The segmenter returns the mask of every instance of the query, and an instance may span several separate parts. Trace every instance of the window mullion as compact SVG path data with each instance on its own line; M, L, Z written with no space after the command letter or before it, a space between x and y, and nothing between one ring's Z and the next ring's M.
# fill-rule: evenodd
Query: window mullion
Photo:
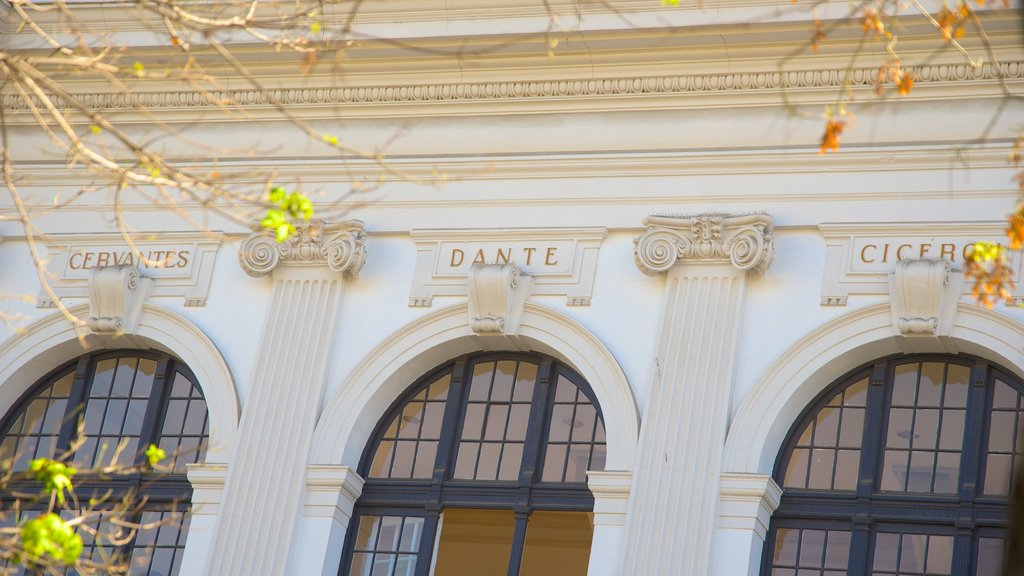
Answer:
M64 418L58 437L55 454L58 455L67 449L77 429L79 421L84 417L89 381L89 370L91 357L87 355L80 358L76 364L74 378L69 396Z
M519 477L520 486L528 488L533 485L543 451L544 438L543 433L544 424L547 421L555 386L554 380L556 375L553 363L549 360L544 360L539 367L531 401L530 418L527 427L522 464ZM528 505L528 494L523 495L522 489L520 494L525 496L525 503L521 500L520 504Z
M431 495L428 504L439 505L441 498L441 488L450 470L454 470L455 457L457 453L458 436L460 425L468 398L468 392L466 384L466 374L468 367L465 361L459 361L452 368L448 394L443 417L434 469L432 476L432 484Z
M865 420L856 493L856 503L853 518L853 527L851 539L848 576L860 576L868 573L868 552L871 548L872 508L871 502L876 480L876 471L884 453L882 430L886 420L885 415L887 403L885 383L888 371L887 363L877 363L872 368L865 406Z
M515 513L515 525L513 538L508 566L507 576L518 576L521 568L523 554L525 547L525 543L528 520L530 513L528 510L517 510Z
M174 373L169 357L165 355L161 355L158 360L150 395L140 432L139 445L139 452L136 456L136 464L141 463L144 458L144 453L150 443L159 444L159 417L164 411L164 404L169 395L169 388L173 385ZM173 464L173 455L169 455Z
M428 511L424 520L424 524L417 556L414 576L429 576L434 558L435 546L439 524L439 513L436 511Z
M952 565L952 574L971 574L971 562L973 554L975 525L974 499L978 491L979 474L984 448L986 421L990 384L988 364L979 360L971 370L970 383L965 422L965 435L959 473L958 493L960 502L957 516Z

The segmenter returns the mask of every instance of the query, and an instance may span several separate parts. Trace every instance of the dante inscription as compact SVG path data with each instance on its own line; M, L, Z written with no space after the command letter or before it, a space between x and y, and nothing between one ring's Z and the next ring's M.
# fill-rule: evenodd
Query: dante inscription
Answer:
M568 272L573 253L573 244L569 242L554 241L545 243L519 242L505 244L493 243L462 243L448 242L442 243L442 249L437 262L436 274L466 274L472 265L483 264L517 264L525 271L531 274L559 274Z

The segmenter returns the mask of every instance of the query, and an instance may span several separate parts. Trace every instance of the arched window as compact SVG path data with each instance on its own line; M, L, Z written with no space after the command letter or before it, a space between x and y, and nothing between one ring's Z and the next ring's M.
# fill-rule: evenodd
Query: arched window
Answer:
M603 420L591 390L579 375L550 358L536 355L503 354L463 357L432 372L415 384L399 399L380 422L365 453L359 471L367 481L356 505L340 572L344 576L445 576L496 574L529 576L586 574L592 536L593 497L586 485L586 470L603 470L606 450Z
M86 530L79 531L85 545L84 558L100 563L129 562L130 573L166 576L178 573L188 528L188 505L192 491L185 475L187 464L201 461L205 453L208 433L207 406L195 378L186 366L168 355L154 352L120 351L85 355L42 378L0 421L0 459L6 460L15 472L26 470L34 458L63 456L73 443L81 442L79 448L68 458L78 470L96 470L106 466L128 467L145 461L144 450L152 443L166 451L168 472L98 475L80 474L75 477L78 499L86 508L90 498L101 498L106 502L116 502L130 494L136 505L124 519L151 527L128 539L95 538ZM12 489L0 497L0 510L13 510ZM112 535L117 529L102 525L99 534ZM17 522L12 513L2 515L5 523ZM38 485L25 483L25 491L38 490ZM93 529L104 521L94 516ZM84 437L77 438L80 424Z
M830 387L810 406L794 426L777 461L774 477L784 490L779 509L774 513L765 548L762 574L774 576L909 576L913 575L998 576L1002 562L1010 504L1011 473L1024 452L1020 435L1024 424L1024 386L1016 377L982 360L961 356L902 356L861 368Z

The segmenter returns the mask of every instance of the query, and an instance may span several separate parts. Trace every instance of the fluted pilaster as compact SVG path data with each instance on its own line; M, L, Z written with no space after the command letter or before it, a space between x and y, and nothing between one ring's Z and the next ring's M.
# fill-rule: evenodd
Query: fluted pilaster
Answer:
M641 431L637 472L634 476L622 574L706 576L709 572L719 488L718 483L730 401L736 345L748 271L764 272L773 256L772 221L766 213L735 216L713 214L688 217L652 216L645 220L646 231L635 240L635 263L648 275L667 274L665 307L655 360L654 377Z
M244 241L240 250L240 264L252 277L272 274L274 285L254 372L251 392L241 414L238 448L230 464L223 504L207 573L225 576L284 575L289 545L298 519L308 452L326 374L326 368L346 275L357 276L365 257L362 222L353 221L337 224L315 224L302 228L284 243L278 243L266 233L256 232Z

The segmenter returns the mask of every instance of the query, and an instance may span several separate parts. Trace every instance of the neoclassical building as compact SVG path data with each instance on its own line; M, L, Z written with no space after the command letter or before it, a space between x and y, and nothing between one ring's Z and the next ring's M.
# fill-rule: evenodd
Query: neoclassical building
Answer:
M221 213L183 202L174 210L140 192L117 200L132 243L117 230L111 189L53 154L23 100L3 92L19 181L49 283L43 288L10 195L0 201L0 293L33 296L1 303L12 323L0 328L0 447L16 469L68 446L81 419L86 437L73 462L85 469L110 458L109 447L123 441L125 464L152 442L170 454L171 473L130 477L100 488L146 495L138 520L162 525L114 547L139 574L368 576L547 575L822 576L910 575L995 576L1006 550L1011 474L1024 452L1024 311L1011 305L979 306L963 276L964 255L976 241L999 241L1016 197L1007 151L1024 118L1024 107L1004 95L1023 89L1019 14L994 8L983 15L990 44L982 66L971 67L920 18L906 18L900 49L917 82L908 96L875 97L872 83L879 61L848 62L861 33L842 33L800 59L786 56L810 36L812 13L760 1L673 8L645 0L553 6L557 27L542 2L441 2L366 5L356 21L365 36L337 63L300 70L293 57L254 44L237 47L269 92L227 81L219 94L247 112L236 118L169 78L122 95L109 86L67 80L83 99L143 136L154 117L188 136L166 144L167 156L253 184L257 168L331 206L284 242ZM861 104L837 154L819 155L822 110L846 89ZM277 108L282 102L296 118L379 156L340 162L325 143L296 136ZM135 43L154 42L124 7L86 2L82 18L124 33ZM8 16L0 46L17 49L25 37ZM48 207L85 186L86 194L55 211ZM817 16L836 19L848 8L825 4ZM109 554L112 545L86 541L86 554ZM85 323L75 327L57 308L57 300ZM356 182L377 182L368 192L348 194ZM423 185L440 171L447 174L444 186ZM968 33L967 49L984 48ZM1024 302L1022 282L1011 304Z

